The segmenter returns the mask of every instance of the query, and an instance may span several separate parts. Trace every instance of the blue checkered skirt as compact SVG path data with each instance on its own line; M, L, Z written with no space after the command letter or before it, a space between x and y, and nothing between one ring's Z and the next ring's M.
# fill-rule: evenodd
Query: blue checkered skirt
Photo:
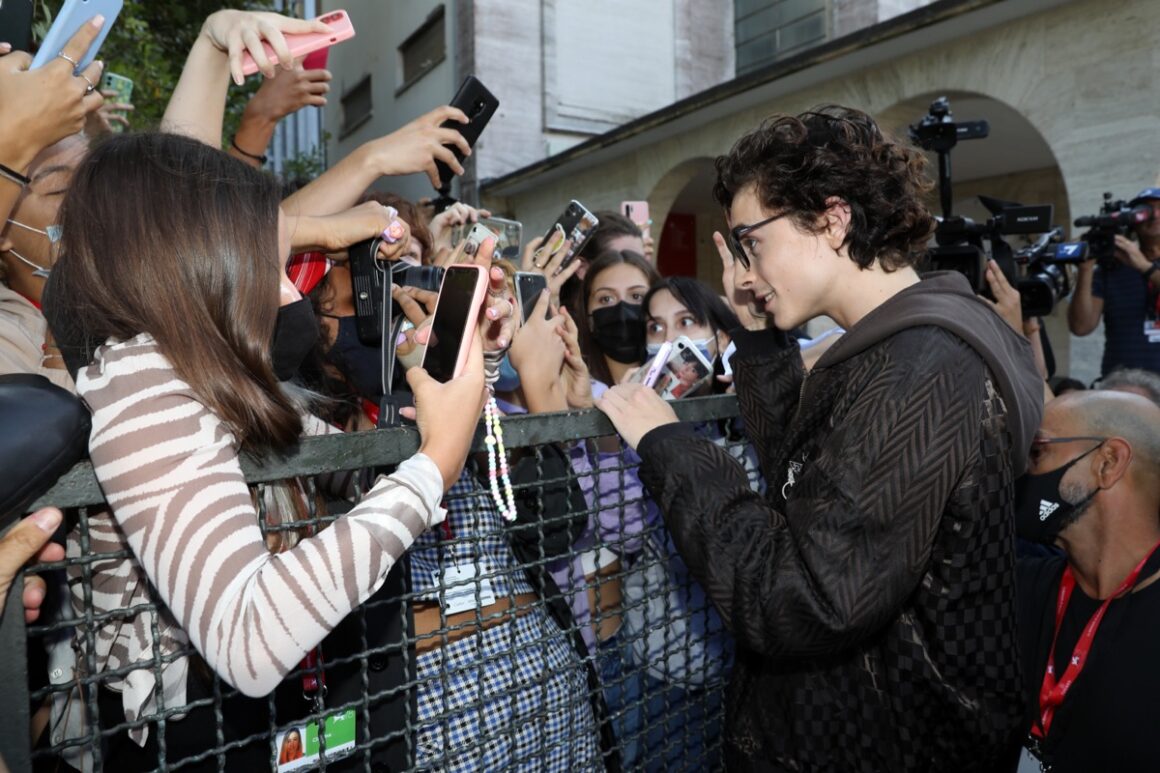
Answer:
M590 703L584 667L555 622L539 607L513 621L472 635L417 657L419 731L416 742L416 767L421 770L460 771L516 770L521 771L582 771L602 769L597 728Z

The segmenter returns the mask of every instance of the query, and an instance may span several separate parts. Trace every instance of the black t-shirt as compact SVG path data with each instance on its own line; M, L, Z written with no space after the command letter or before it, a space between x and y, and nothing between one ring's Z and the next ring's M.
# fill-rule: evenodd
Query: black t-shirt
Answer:
M1094 639L1086 666L1056 712L1043 750L1055 773L1102 771L1160 771L1160 740L1153 711L1160 692L1160 583L1154 582L1143 589L1111 602ZM1052 643L1059 584L1066 563L1063 557L1021 559L1018 564L1019 627L1023 669L1029 707L1038 715L1038 697ZM1077 584L1063 619L1055 655L1056 673L1061 676L1086 624L1102 602L1087 596ZM1160 568L1160 556L1155 556L1140 576L1145 580Z

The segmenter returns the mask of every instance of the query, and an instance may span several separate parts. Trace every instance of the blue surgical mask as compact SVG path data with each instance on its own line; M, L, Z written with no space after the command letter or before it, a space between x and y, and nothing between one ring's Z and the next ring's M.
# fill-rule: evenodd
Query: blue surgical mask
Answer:
M520 388L521 383L519 374L511 364L508 355L506 353L500 362L498 372L498 378L494 385L496 392L512 392Z
M702 339L692 340L693 344L708 362L712 363L716 355L716 341L714 337L710 337Z

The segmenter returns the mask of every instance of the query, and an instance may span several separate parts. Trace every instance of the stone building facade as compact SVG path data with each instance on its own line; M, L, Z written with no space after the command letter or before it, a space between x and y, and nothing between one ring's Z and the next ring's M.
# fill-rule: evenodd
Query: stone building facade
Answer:
M957 119L993 118L989 139L960 144L953 153L957 207L970 214L973 194L984 193L1024 203L1055 203L1055 222L1068 227L1075 216L1096 211L1106 190L1126 198L1156 181L1160 162L1160 81L1157 68L1160 10L1151 0L1126 0L1112 4L1097 0L940 0L786 58L501 178L482 183L483 203L525 223L525 232L540 233L569 199L577 198L593 209L614 207L622 200L648 199L654 223L665 224L660 246L662 262L672 222L685 221L680 237L695 239L697 277L719 284L719 262L710 235L724 223L709 197L713 158L772 112L797 112L822 103L838 103L866 109L888 127L900 130L923 115L932 98L950 96ZM1099 347L1100 332L1086 339L1072 339L1067 332L1063 307L1047 321L1060 371L1091 379L1098 364L1088 350Z

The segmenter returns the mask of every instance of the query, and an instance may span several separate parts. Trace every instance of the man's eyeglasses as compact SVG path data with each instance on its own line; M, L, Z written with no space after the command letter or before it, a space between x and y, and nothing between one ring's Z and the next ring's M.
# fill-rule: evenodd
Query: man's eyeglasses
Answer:
M754 258L745 248L742 240L751 233L760 228L784 216L784 212L750 225L740 225L730 230L728 237L728 245L734 257L746 271L750 269Z
M1037 438L1033 440L1029 455L1030 459L1034 461L1038 458L1044 447L1049 445L1082 441L1094 441L1102 443L1110 438L1099 436L1073 436L1071 437L1063 437Z

